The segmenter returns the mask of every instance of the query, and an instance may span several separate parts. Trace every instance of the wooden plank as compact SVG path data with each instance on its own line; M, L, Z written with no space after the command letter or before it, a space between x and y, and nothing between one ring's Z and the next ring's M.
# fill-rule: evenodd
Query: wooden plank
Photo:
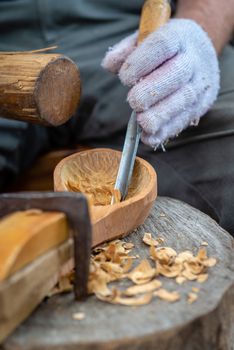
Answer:
M55 249L49 251L21 270L9 278L6 283L0 284L0 344L7 335L11 333L13 329L25 319L45 297L48 292L54 285L58 279L60 273L68 268L73 266L73 247L72 240L70 239Z
M201 284L194 282L189 282L182 286L177 286L173 280L166 281L162 278L164 286L169 289L180 291L182 298L178 303L171 304L155 299L148 305L137 308L106 304L90 296L86 302L74 303L72 294L57 296L51 298L43 303L25 323L20 326L12 336L2 345L1 350L56 350L117 349L139 350L144 349L171 350L229 350L233 349L234 339L234 285L233 238L216 224L212 219L187 205L175 200L164 198L158 198L149 218L139 229L124 239L132 242L136 245L135 253L139 254L141 258L148 257L148 248L141 242L144 232L150 232L156 237L163 237L167 245L174 247L178 252L186 249L197 250L203 240L209 243L207 249L209 255L218 258L218 264L210 270L208 282ZM187 305L186 296L193 286L201 287L198 300L192 305ZM80 321L73 320L72 315L76 312L84 312L86 316L84 320Z
M65 214L58 212L43 212L39 210L30 210L26 211L19 211L7 216L0 221L0 282L1 282L20 269L43 254L50 249L57 246L69 238L69 228Z

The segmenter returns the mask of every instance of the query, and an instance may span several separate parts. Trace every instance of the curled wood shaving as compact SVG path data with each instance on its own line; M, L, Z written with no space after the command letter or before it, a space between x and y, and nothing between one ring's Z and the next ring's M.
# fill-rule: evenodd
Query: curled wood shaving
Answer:
M129 287L127 290L125 290L124 294L128 296L134 296L134 295L146 293L151 292L161 287L162 283L162 282L158 280L154 280L146 284L141 285L137 285Z
M179 300L180 298L180 297L179 293L175 291L171 292L170 292L165 289L160 289L156 291L153 294L153 295L158 297L163 300L170 302L175 302Z
M171 266L167 265L163 265L158 262L157 261L156 267L157 265L157 273L163 276L170 278L174 278L179 276L182 271L183 267L181 263L175 263Z
M147 260L145 259L146 260L142 260L138 266L128 274L128 278L138 285L139 284L144 284L148 282L154 277L156 273L156 269L151 267L151 266Z
M177 276L176 279L176 283L180 285L182 285L186 280L186 278L182 276Z
M208 258L207 260L203 261L203 265L207 267L212 267L216 265L217 263L217 259L213 258Z
M178 254L175 250L169 247L164 247L156 248L152 246L150 248L150 254L151 258L155 261L156 265L156 273L165 277L172 278L176 278L176 282L179 284L183 284L186 280L193 281L197 280L198 282L202 283L208 278L207 269L216 265L217 261L215 258L208 258L206 249L201 247L195 257L191 251L185 251Z
M124 249L128 250L132 250L134 248L134 244L129 242L123 244Z
M208 274L202 274L197 277L197 281L200 283L204 283L208 278Z
M54 295L66 293L71 292L73 289L72 281L71 276L70 274L66 276L61 276L56 286L49 292L47 296L50 297L54 296Z
M175 259L175 258L177 255L176 251L173 249L169 247L165 247L155 248L152 246L150 248L150 252L151 256L154 260L159 262L161 264L171 265Z
M185 251L180 253L179 253L176 258L176 261L179 262L183 263L187 261L190 261L193 257L193 255L191 251Z
M208 259L207 254L207 252L205 248L200 248L197 255L197 259L201 261L206 260Z
M121 292L117 291L114 291L112 295L108 297L105 297L101 295L97 294L96 295L98 299L106 302L114 304L118 304L128 306L138 306L145 305L151 302L153 296L152 293L149 293L145 294L135 297L130 297L130 298L122 296Z
M168 302L174 302L180 299L180 294L176 291L171 292L162 287L162 280L155 279L158 277L174 279L177 284L181 285L189 281L195 281L203 284L208 279L208 272L210 268L216 265L217 261L214 257L208 257L206 248L202 247L199 249L197 255L188 250L179 253L170 247L157 246L163 241L153 239L151 233L145 233L143 240L145 244L149 245L149 253L154 265L146 259L141 260L136 267L132 268L133 260L140 256L129 255L134 246L131 242L125 242L121 240L116 240L102 245L94 249L91 257L88 290L89 294L95 294L98 299L110 303L128 306L138 306L147 304L151 301L153 297L157 297ZM71 291L74 277L73 273L61 278L58 284L52 291L50 295ZM116 281L121 281L124 279L130 280L135 284L124 290L119 290L116 288L110 288L109 283ZM191 291L187 296L187 301L190 304L196 301L198 297L199 288L193 287Z
M143 238L143 242L147 245L152 246L158 246L159 244L158 240L156 240L153 238L151 233L145 233Z
M111 295L111 291L110 290L107 286L107 283L113 280L113 277L103 271L104 270L99 269L92 274L90 274L89 278L88 287L88 291L90 294L94 293L96 294L97 293L102 295L105 296Z
M182 276L186 278L186 279L190 281L194 281L198 279L198 276L193 274L190 270L186 269L183 271L182 272Z

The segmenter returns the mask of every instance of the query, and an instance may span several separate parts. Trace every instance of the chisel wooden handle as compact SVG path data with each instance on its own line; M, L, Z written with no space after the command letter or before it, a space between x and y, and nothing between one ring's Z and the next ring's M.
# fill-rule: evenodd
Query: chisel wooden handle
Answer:
M121 200L124 200L128 192L128 188L131 181L136 156L140 138L141 134L141 129L137 121L135 112L133 112L131 116L129 121L120 163L115 184L115 189L119 191L121 195ZM143 6L139 28L138 45L151 33L156 30L162 25L166 23L170 17L171 13L171 9L169 4L167 0L147 0ZM111 202L111 204L115 204L115 199L113 195Z
M146 1L142 9L142 11L139 29L138 44L140 44L146 37L168 21L171 15L171 8L167 0L146 0Z
M57 126L66 122L74 113L80 101L81 87L79 71L75 63L68 58L59 54L31 53L15 52L11 53L0 53L0 117L14 119L36 123Z

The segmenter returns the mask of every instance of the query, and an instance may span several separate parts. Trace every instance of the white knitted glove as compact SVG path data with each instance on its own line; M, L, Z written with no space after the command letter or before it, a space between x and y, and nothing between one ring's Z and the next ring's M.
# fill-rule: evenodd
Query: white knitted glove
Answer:
M147 37L142 44L137 47L137 33L127 37L108 51L102 63L103 67L114 73L118 73L120 79L123 84L131 87L127 99L131 107L137 114L137 119L143 130L142 135L142 141L146 144L156 148L170 138L175 136L190 125L197 125L201 116L207 112L217 98L220 80L220 76L217 56L212 43L205 31L193 20L179 19L171 19L168 23Z

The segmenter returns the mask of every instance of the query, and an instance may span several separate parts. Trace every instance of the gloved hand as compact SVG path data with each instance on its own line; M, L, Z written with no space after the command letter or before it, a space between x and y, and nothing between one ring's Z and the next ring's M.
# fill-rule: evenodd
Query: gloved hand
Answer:
M137 33L127 37L108 51L102 63L103 67L114 73L118 73L120 79L123 84L131 87L127 99L131 107L137 114L137 119L143 130L142 135L142 141L146 144L156 148L172 137L176 136L184 129L190 125L197 125L201 116L207 112L217 98L219 88L220 76L217 56L212 43L205 31L193 20L179 19L171 19L168 23L150 35L137 47Z

